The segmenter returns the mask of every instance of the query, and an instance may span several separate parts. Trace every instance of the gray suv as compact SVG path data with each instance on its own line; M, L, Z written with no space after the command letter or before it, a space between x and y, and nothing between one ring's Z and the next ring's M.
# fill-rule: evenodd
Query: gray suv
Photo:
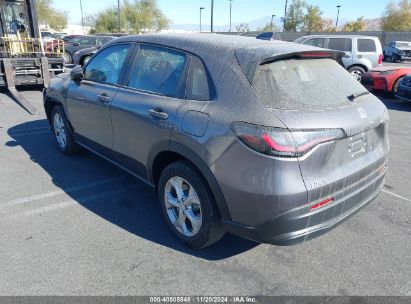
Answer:
M326 48L341 51L345 53L344 57L342 58L342 62L345 68L360 82L363 74L376 67L381 66L383 59L383 52L380 40L376 37L370 36L338 35L312 35L298 38L295 42L322 48Z
M386 107L357 82L336 62L343 53L286 42L269 42L252 38L211 34L189 34L185 35L151 35L123 37L104 45L84 67L75 67L70 74L62 74L52 79L49 87L44 93L44 106L58 147L63 153L72 154L82 147L104 158L157 189L159 201L165 220L177 238L195 248L205 247L219 240L227 231L255 241L284 245L300 243L326 232L372 201L379 193L384 183L388 153L388 119Z

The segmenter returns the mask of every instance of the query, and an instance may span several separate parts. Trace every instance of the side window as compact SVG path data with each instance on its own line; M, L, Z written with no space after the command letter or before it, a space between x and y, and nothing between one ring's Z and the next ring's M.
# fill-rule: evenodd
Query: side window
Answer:
M79 42L80 45L84 46L91 45L95 45L96 43L96 37L80 37Z
M181 82L185 67L186 60L186 56L184 53L164 48L146 45L142 45L139 50L129 80L128 87L158 94L170 97L176 97L178 94L181 87Z
M311 39L305 42L304 44L313 46L318 47L324 47L324 43L325 39L323 38L313 38L315 39Z
M376 52L376 45L374 40L370 39L358 39L358 51L361 52Z
M86 66L84 74L84 79L86 80L103 83L114 84L118 84L121 71L130 48L130 44L120 44L118 45L110 46L102 51L90 61L90 63Z
M188 80L186 94L186 98L191 100L195 100L206 101L210 100L210 91L209 82L205 68L203 64L199 58L193 56L191 61L190 70L188 77Z
M352 43L351 39L341 38L330 38L329 41L328 48L333 50L344 51L352 51Z
M79 37L76 37L71 39L67 42L74 44L75 43L81 44L80 43L80 38Z

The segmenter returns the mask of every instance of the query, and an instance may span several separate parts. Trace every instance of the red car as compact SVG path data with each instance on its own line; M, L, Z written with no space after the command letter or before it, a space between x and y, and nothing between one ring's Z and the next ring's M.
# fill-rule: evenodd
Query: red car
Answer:
M411 73L411 68L381 67L369 71L362 76L361 82L367 89L372 90L395 94L397 93L399 85L403 77Z

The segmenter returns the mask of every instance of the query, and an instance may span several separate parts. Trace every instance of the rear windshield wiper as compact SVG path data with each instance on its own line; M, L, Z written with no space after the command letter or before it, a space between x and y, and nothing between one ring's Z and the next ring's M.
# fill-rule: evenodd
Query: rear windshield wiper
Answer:
M349 100L353 102L353 101L362 96L364 96L370 94L368 91L366 91L359 93L355 93L347 97Z

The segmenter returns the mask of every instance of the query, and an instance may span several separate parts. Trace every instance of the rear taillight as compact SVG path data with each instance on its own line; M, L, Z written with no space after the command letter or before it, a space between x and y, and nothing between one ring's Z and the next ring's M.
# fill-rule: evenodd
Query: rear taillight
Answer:
M383 60L383 55L381 54L379 55L378 64L382 64Z
M266 155L278 157L293 158L302 156L307 153L320 144L340 139L346 135L342 129L325 129L304 131L302 130L295 130L291 131L287 129L267 127L240 122L235 122L232 126L233 131L238 138L247 146L253 150Z

